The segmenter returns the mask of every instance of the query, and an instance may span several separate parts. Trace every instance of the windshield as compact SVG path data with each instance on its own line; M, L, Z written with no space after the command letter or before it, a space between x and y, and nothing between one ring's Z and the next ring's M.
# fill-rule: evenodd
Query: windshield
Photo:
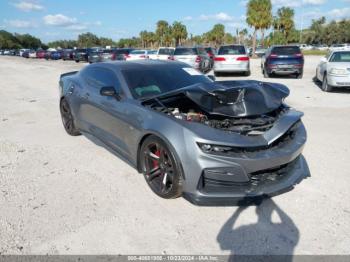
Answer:
M244 46L221 46L218 52L219 55L242 55L246 54L246 52Z
M192 68L172 67L164 67L158 66L151 69L136 69L123 70L122 73L125 79L132 94L136 98L143 98L150 97L158 95L182 88L188 86L199 83L208 83L212 82L209 78Z
M330 60L330 62L350 62L350 52L337 52L333 54Z

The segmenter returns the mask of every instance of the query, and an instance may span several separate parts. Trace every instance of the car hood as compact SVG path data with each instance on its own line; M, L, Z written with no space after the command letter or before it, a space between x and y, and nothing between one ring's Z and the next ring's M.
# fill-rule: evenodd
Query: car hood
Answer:
M270 83L266 83L255 81L223 81L225 82L202 83L193 85L155 97L159 99L173 97L181 94L186 96L199 106L205 112L212 115L219 115L227 117L246 117L259 115L268 113L278 108L282 105L283 101L290 93L288 88L280 84ZM154 97L146 100L155 99Z
M350 62L330 62L328 65L329 68L338 68L345 69L350 68Z

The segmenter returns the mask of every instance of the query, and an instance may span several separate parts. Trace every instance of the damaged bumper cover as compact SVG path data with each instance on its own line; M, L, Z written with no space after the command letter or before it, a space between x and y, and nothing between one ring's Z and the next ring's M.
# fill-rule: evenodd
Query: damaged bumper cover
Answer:
M196 173L197 182L184 190L184 197L191 202L198 205L231 205L248 203L266 197L274 196L289 191L298 183L310 175L308 167L302 153L307 137L305 128L300 120L302 113L291 110L279 119L271 129L261 136L251 137L244 137L231 142L227 141L223 143L224 137L219 140L196 140L198 147L196 154L191 154L197 166L190 170L186 170L185 173ZM204 150L208 148L201 145L217 145L220 140L219 146L225 146L215 150Z

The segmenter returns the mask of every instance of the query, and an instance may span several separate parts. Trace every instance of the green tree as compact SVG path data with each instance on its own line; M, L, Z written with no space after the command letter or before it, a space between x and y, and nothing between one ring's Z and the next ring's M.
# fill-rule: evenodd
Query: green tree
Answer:
M92 33L89 32L81 34L78 37L77 43L79 47L83 48L90 47L99 46L100 44L99 38L95 35Z
M100 37L99 40L99 45L103 47L110 46L115 46L115 42L112 39L104 37Z
M294 10L288 7L283 7L277 10L278 20L278 24L279 30L283 33L285 40L285 41L287 44L290 39L289 38L294 28Z
M272 23L271 7L271 3L270 0L249 0L247 4L246 21L249 26L253 28L254 28L253 37L253 43L252 43L253 53L254 55L256 48L256 44L257 34L258 30L264 30L268 28L269 28Z
M161 20L157 22L156 34L158 42L160 46L168 44L170 37L170 42L171 40L171 28L168 23L168 22L164 20Z
M172 35L175 41L175 46L181 45L184 40L186 40L188 35L186 26L180 22L176 21L175 21L172 26Z

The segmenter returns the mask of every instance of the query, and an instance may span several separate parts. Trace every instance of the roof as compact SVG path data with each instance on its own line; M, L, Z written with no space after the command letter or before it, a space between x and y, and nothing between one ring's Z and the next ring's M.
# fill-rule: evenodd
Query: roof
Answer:
M118 61L99 63L93 64L90 66L96 66L103 67L111 69L127 70L134 69L132 70L139 69L144 69L152 67L165 67L163 66L172 67L180 67L178 66L185 67L190 67L186 64L181 62L173 61L152 60L137 60L135 61Z

